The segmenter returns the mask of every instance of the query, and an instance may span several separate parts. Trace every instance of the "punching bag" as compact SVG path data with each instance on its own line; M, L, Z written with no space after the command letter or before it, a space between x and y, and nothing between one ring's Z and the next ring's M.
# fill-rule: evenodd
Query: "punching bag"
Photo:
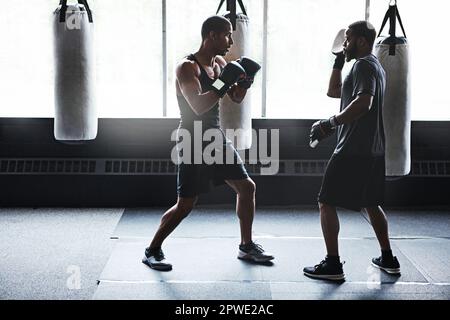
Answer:
M375 47L374 53L378 58L386 73L386 88L384 105L383 110L383 119L385 132L386 148L386 176L391 177L397 177L409 175L411 168L411 86L409 60L409 47L406 35L400 15L396 4L390 5L383 22ZM389 37L381 37L381 34L389 19L390 25ZM396 27L397 19L403 33L403 37L396 37Z
M252 89L247 91L245 99L239 104L234 103L227 95L220 101L220 122L222 130L226 133L226 130L234 130L234 136L226 135L233 143L234 147L238 150L246 150L251 148L252 144L252 121L251 98ZM225 57L226 62L239 60L242 56L251 57L249 34L249 20L241 0L238 0L242 13L236 15L236 0L231 1L227 1L227 10L231 12L225 16L230 20L233 25L233 39L234 43L229 52ZM218 14L225 0L222 0L217 11Z
M80 142L96 139L98 127L98 119L95 102L94 84L95 80L95 66L93 44L93 20L92 13L86 0L78 0L77 4L67 5L67 0L61 0L59 6L54 13L55 91L55 107L54 134L57 141Z

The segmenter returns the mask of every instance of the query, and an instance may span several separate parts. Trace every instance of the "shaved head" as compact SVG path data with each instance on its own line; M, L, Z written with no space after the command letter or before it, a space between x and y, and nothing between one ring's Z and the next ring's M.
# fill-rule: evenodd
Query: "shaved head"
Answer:
M229 20L222 16L221 16L215 15L217 16L212 16L205 20L202 26L202 39L205 40L211 32L221 33L222 32L226 32L231 24Z

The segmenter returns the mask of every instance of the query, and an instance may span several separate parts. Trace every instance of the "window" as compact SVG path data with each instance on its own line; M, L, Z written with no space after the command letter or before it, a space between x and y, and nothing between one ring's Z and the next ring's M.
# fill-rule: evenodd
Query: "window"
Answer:
M179 117L179 109L176 101L175 88L175 71L177 63L184 57L195 52L200 48L201 42L201 29L203 21L210 16L215 15L220 1L216 0L191 0L187 1L171 0L167 0L167 28L168 50L168 117ZM249 36L252 40L252 51L249 55L256 61L261 62L263 53L262 46L263 36L263 9L261 0L246 0L245 3L250 22L249 29L250 33ZM259 74L252 95L253 117L261 117L261 97L262 79ZM226 9L225 3L219 15L225 13Z
M97 81L96 96L100 117L128 118L162 117L162 68L161 64L162 54L161 0L90 0L89 3L94 13L95 25L95 44L97 68ZM0 11L0 37L2 44L0 51L0 117L54 117L54 96L53 89L54 79L52 22L53 13L57 6L57 1L49 0L34 0L33 2L22 0L14 0L6 3Z
M97 99L100 117L111 118L139 118L162 117L162 107L163 100L162 83L162 8L160 0L90 0L97 19L96 25L97 79Z
M414 1L399 1L398 8L410 46L411 85L412 87L411 94L412 120L450 120L450 96L448 96L450 67L446 60L446 56L450 49L450 44L446 35L449 29L447 20L449 7L447 0L437 0L427 4ZM371 1L371 16L370 21L379 29L388 8L388 1ZM383 35L388 35L390 25L386 25ZM402 32L400 26L397 26L397 36L401 36Z
M307 118L311 119L328 117L339 110L339 100L329 98L326 94L334 60L331 49L334 38L339 30L346 27L355 20L364 20L365 0L339 0L335 1L323 0L269 0L268 14L267 93L267 118ZM348 65L345 71L349 70Z
M202 22L209 16L215 14L220 0L89 0L95 19L95 43L97 62L97 100L100 117L127 118L180 117L175 94L175 66L183 57L198 50L201 43L200 31ZM265 64L266 80L260 72L252 89L253 118L325 118L339 110L339 100L328 98L326 92L334 58L330 51L332 42L337 31L352 22L365 19L366 0L243 0L250 19L251 58ZM0 37L2 44L0 51L0 117L54 117L53 83L54 79L52 16L57 4L54 0L34 0L32 5L26 0L5 1L0 12ZM445 0L437 0L427 7L413 1L401 1L399 6L411 48L412 96L412 120L450 120L450 97L446 94L448 83L447 78L450 68L440 56L450 51L450 43L445 40L447 4ZM370 20L378 30L390 1L372 0ZM352 65L346 64L344 77ZM263 47L266 39L267 50Z
M0 39L1 43L0 50L0 117L53 117L54 112L53 105L53 80L52 65L53 45L50 19L55 8L55 1L40 1L39 5L30 5L30 1L22 0L3 1L0 13Z

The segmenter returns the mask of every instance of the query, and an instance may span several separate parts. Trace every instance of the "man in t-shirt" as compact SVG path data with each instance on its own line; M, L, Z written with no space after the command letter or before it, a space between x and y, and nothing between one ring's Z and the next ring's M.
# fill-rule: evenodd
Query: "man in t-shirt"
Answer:
M327 250L327 257L316 266L304 268L304 274L314 278L341 281L345 279L338 248L339 221L336 210L336 206L359 212L364 208L369 217L381 248L381 256L372 260L372 265L390 274L401 274L398 259L392 255L388 232L388 223L385 214L380 206L383 202L385 178L385 141L382 112L386 83L385 72L378 60L372 53L376 32L374 27L366 21L352 23L347 29L342 53L337 54L330 81L328 96L341 99L341 112L327 120L318 121L313 126L311 132L311 141L312 145L330 136L337 130L338 143L327 167L319 196L320 219ZM356 61L351 71L342 84L342 71L345 61L349 62L355 58Z

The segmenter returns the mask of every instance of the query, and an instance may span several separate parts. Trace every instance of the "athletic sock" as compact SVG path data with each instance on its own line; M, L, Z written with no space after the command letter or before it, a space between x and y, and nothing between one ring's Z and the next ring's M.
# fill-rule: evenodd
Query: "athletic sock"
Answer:
M326 258L327 261L333 264L340 264L340 258L339 256L335 256L327 255Z

